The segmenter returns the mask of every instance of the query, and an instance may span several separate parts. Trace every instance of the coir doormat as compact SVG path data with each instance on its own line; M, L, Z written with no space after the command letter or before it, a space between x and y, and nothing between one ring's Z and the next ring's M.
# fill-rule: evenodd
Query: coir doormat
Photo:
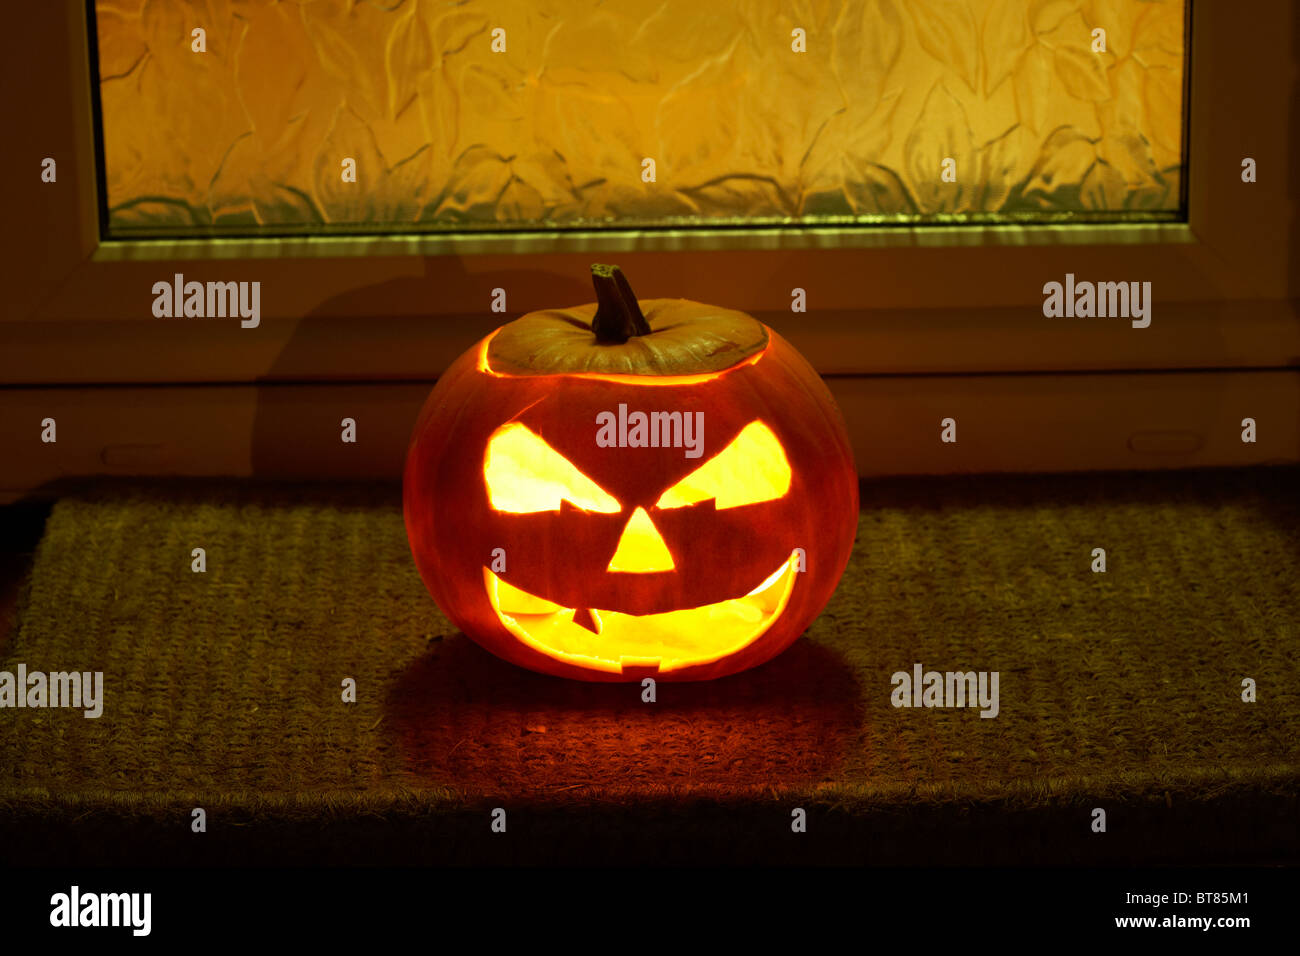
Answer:
M0 673L102 672L101 717L73 708L0 709L0 845L13 862L527 862L766 861L846 863L1189 862L1297 859L1300 707L1300 478L1292 468L1189 473L939 479L866 483L855 554L830 606L793 648L763 668L707 684L659 684L656 702L644 703L639 685L592 685L535 675L494 659L448 625L426 594L408 552L397 486L263 485L236 482L101 484L58 500L45 529ZM900 707L895 673L998 672L996 717L975 708ZM193 571L195 548L203 548L206 571ZM355 681L355 703L343 700L346 678Z

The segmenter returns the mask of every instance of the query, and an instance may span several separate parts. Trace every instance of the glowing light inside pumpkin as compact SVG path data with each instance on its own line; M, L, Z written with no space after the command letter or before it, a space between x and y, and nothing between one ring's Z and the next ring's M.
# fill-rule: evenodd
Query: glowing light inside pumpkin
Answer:
M626 669L666 672L692 665L708 663L736 653L762 636L787 606L797 573L798 559L797 551L748 595L698 607L635 616L606 609L586 609L595 631L574 621L579 609L563 607L508 584L485 566L484 579L489 600L502 624L525 644L549 656L586 667L618 674Z
M623 532L615 552L607 568L610 572L645 573L675 570L675 564L666 544L644 508L637 507Z
M786 494L791 484L791 469L781 444L772 431L759 420L749 424L718 454L666 491L655 504L659 508L678 508L714 498L718 510L776 499Z
M502 624L522 642L551 657L589 668L617 673L627 670L659 672L712 662L731 655L758 639L786 608L797 571L797 551L749 594L699 607L638 615L607 609L566 607L508 584L486 567L483 576L490 602ZM515 421L498 428L489 439L484 464L485 482L493 509L521 514L559 510L564 500L585 511L612 514L622 510L622 505L528 427ZM677 508L712 500L720 510L775 499L788 493L793 475L780 441L764 422L750 422L723 450L663 493L654 508ZM637 506L630 515L606 570L613 573L654 573L676 571L674 558L646 508Z
M511 422L495 431L488 442L484 470L484 476L492 507L500 512L529 513L559 510L564 499L585 512L616 513L621 510L620 504L535 433L520 423Z

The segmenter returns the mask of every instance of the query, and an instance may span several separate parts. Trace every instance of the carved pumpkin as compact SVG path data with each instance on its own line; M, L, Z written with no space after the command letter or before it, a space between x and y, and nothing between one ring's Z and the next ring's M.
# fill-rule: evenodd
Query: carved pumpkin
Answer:
M589 680L699 680L730 674L767 661L791 644L825 606L847 562L857 525L857 476L842 418L824 382L785 340L746 314L686 300L637 300L617 267L593 266L598 303L525 315L497 330L458 359L438 381L415 424L404 474L404 509L409 541L423 580L440 608L466 635L505 660L542 672Z

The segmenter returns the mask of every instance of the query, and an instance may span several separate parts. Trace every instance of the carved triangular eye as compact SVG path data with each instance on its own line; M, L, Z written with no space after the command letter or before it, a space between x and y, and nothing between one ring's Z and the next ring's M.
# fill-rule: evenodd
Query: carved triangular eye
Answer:
M500 512L529 513L560 510L562 501L567 500L574 506L587 512L616 513L622 510L619 503L534 432L519 422L511 422L496 430L488 441L484 467L484 476L491 506Z
M656 504L657 508L678 508L714 498L718 510L777 499L787 494L791 481L791 469L780 442L768 426L757 420L750 423L718 454L664 492Z

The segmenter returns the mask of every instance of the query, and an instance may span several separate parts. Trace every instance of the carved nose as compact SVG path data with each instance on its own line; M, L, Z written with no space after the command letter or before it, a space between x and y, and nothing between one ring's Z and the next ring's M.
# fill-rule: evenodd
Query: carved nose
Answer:
M637 507L624 528L615 552L606 571L630 573L649 573L675 570L675 565L666 544L644 507Z

